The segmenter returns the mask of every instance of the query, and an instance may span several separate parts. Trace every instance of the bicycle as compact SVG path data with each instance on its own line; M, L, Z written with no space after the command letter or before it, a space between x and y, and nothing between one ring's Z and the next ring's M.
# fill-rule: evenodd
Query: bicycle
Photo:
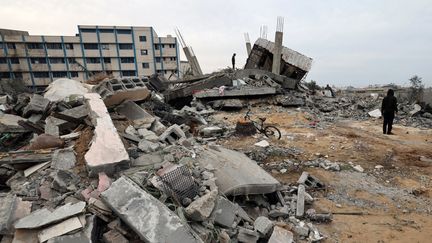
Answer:
M244 117L245 120L247 120L251 121L257 131L263 134L270 139L275 138L279 140L281 138L281 134L280 130L276 127L271 125L264 125L264 123L266 120L266 118L264 117L259 117L260 123L257 122L252 120L250 117L249 113L252 111L249 109Z

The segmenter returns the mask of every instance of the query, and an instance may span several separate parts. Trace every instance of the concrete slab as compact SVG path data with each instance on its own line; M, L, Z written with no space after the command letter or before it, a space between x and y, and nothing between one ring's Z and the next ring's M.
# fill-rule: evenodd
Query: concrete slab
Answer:
M218 150L208 148L200 153L197 159L201 167L205 168L205 167L210 165L215 169L214 173L216 177L216 184L221 192L226 195L233 195L262 194L271 193L277 190L281 186L279 182L264 170L255 162L247 157L245 154L232 150L221 147L217 147Z
M298 187L297 198L296 213L296 217L301 217L304 215L304 211L305 195L305 186L302 184L301 183Z
M139 126L147 124L151 125L154 121L155 117L151 115L134 102L132 101L126 101L121 104L115 108L116 112L117 112L122 115L123 115L129 120L133 122L135 126L139 127Z
M48 100L56 102L57 101L63 100L63 99L72 95L83 95L88 92L88 89L81 83L77 81L70 79L65 78L61 78L56 80L49 85L44 95L44 98L48 99Z
M38 235L39 231L40 230L32 230L20 229L15 231L14 236L12 243L39 243Z
M189 227L181 221L181 220L175 213L171 211L161 202L143 190L136 184L128 178L123 176L114 182L109 189L102 193L101 197L126 224L140 236L141 240L154 243L159 242L173 243L202 242L201 240L196 238L191 232Z
M20 121L25 121L27 120L19 116L8 114L0 114L0 133L15 132L26 132L26 129L22 127L17 123Z
M233 203L227 199L223 197L219 196L216 206L212 214L212 218L214 218L214 222L217 224L227 228L235 228L238 222L236 221L237 217L236 216L239 211L239 207L238 205Z
M26 117L30 116L32 114L42 114L46 112L48 108L50 101L42 96L34 93L28 104L23 110L23 116Z
M129 243L129 241L119 232L115 230L111 230L103 234L103 241L106 243Z
M73 234L60 236L56 237L53 238L48 240L47 243L94 243L99 242L98 239L98 219L95 215L91 215L86 217L86 222L85 227L83 230Z
M276 94L276 88L272 87L256 87L252 88L248 87L243 87L245 88L228 90L225 89L223 93L221 93L216 89L204 90L194 93L194 95L193 96L199 99L207 98L226 97L231 97L252 96L256 96L269 95Z
M74 150L71 148L68 148L64 149L55 150L52 157L51 168L62 170L66 170L70 169L74 167L76 162L76 156Z
M195 221L203 221L210 217L211 214L215 206L216 201L218 193L218 191L214 190L195 200L188 206L186 207L185 212L188 218L189 218Z
M8 194L5 196L0 197L0 234L8 234L12 228L12 227L14 212L16 205L16 196L11 194Z
M255 230L256 230L260 233L264 235L267 235L272 229L274 225L274 224L271 220L266 217L262 216L260 216L255 220L254 225Z
M95 176L100 172L104 172L108 174L113 174L116 170L118 166L127 165L129 162L129 156L112 121L105 105L98 94L90 93L85 95L86 102L90 111L90 116L95 127L93 139L88 151L84 156L87 166L87 168L91 176Z
M83 215L79 217L73 217L66 220L62 222L49 227L42 230L38 233L38 237L40 242L44 242L52 238L66 234L75 230L83 228L85 224L85 216Z
M39 228L46 225L54 223L73 216L84 212L86 204L85 202L80 202L75 204L67 204L60 207L56 209L52 212L45 208L40 209L21 219L16 222L15 227L17 229L32 229Z
M292 243L293 241L294 236L292 232L283 228L279 226L275 226L273 230L273 232L268 242L269 243Z

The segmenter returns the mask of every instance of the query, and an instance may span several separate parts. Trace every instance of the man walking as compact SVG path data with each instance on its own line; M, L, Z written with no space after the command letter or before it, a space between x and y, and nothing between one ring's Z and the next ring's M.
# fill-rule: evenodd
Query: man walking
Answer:
M235 59L236 53L234 53L232 57L232 69L235 70Z
M394 98L394 91L390 88L387 93L387 96L383 98L381 110L383 117L383 133L389 135L393 134L391 131L395 114L398 111L397 106L397 100L395 96Z

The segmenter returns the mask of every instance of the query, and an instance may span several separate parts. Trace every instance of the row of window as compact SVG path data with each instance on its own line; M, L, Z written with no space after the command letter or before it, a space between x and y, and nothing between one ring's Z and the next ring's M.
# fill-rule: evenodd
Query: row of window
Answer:
M165 48L165 45L167 45L169 49L170 48L175 48L176 46L175 44L154 44L154 46L155 50L159 50L161 47L161 49Z
M48 78L50 77L49 72L33 72L33 77L36 78ZM51 73L53 77L56 78L68 77L67 74L67 72L63 71L55 71ZM10 76L9 72L0 72L0 79L9 79L10 77ZM14 72L13 74L15 79L21 79L23 78L23 74L20 72ZM78 72L74 71L71 71L70 73L71 77L78 77Z
M45 46L48 49L59 50L63 50L62 43L46 43ZM84 43L83 45L85 50L98 50L99 48L99 44L97 43ZM44 43L27 43L27 48L32 50L35 49L44 49ZM129 50L134 48L132 43L119 43L118 45L119 49ZM73 43L64 43L65 49L70 49L70 50L74 49ZM109 50L111 45L102 43L100 46L102 50ZM10 49L16 49L16 44L14 43L6 43L7 48ZM161 48L165 48L165 44L154 44L155 50L159 50ZM176 44L167 44L169 49L170 48L175 48ZM0 49L4 49L4 44L0 42ZM139 36L142 37L146 37L144 36Z
M43 57L39 57L35 58L30 58L30 62L33 64L45 64L47 63L47 59ZM52 64L65 64L65 60L64 58L60 58L52 57L53 58L48 58L49 63ZM86 59L86 63L96 64L101 62L101 59L97 57L89 57L87 58ZM176 61L176 57L165 57L163 58L159 57L155 57L155 61L160 64L161 60L165 61L169 60L172 61ZM120 60L121 63L134 63L134 57L121 57ZM12 64L19 64L19 58L13 57L9 58ZM7 64L7 58L3 57L0 57L0 64ZM75 58L68 58L68 63L72 64L76 62ZM103 62L106 63L111 63L111 58L103 58Z
M132 33L130 29L99 29L99 33L114 33L115 30L117 33L118 34L130 34ZM96 33L96 29L90 28L82 28L79 30L83 33Z

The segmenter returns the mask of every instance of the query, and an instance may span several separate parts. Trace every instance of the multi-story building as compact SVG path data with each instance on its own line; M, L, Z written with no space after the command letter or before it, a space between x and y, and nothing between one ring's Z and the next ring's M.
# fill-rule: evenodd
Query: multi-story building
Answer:
M155 73L163 74L167 77L177 76L179 69L179 50L176 38L169 35L165 37L158 37L156 33L152 27L110 26L89 26L78 26L78 33L74 36L52 36L30 35L25 31L0 29L0 79L22 79L30 86L46 86L55 79L65 77L81 81L89 79L92 75L102 72L120 77L131 76L149 76Z

